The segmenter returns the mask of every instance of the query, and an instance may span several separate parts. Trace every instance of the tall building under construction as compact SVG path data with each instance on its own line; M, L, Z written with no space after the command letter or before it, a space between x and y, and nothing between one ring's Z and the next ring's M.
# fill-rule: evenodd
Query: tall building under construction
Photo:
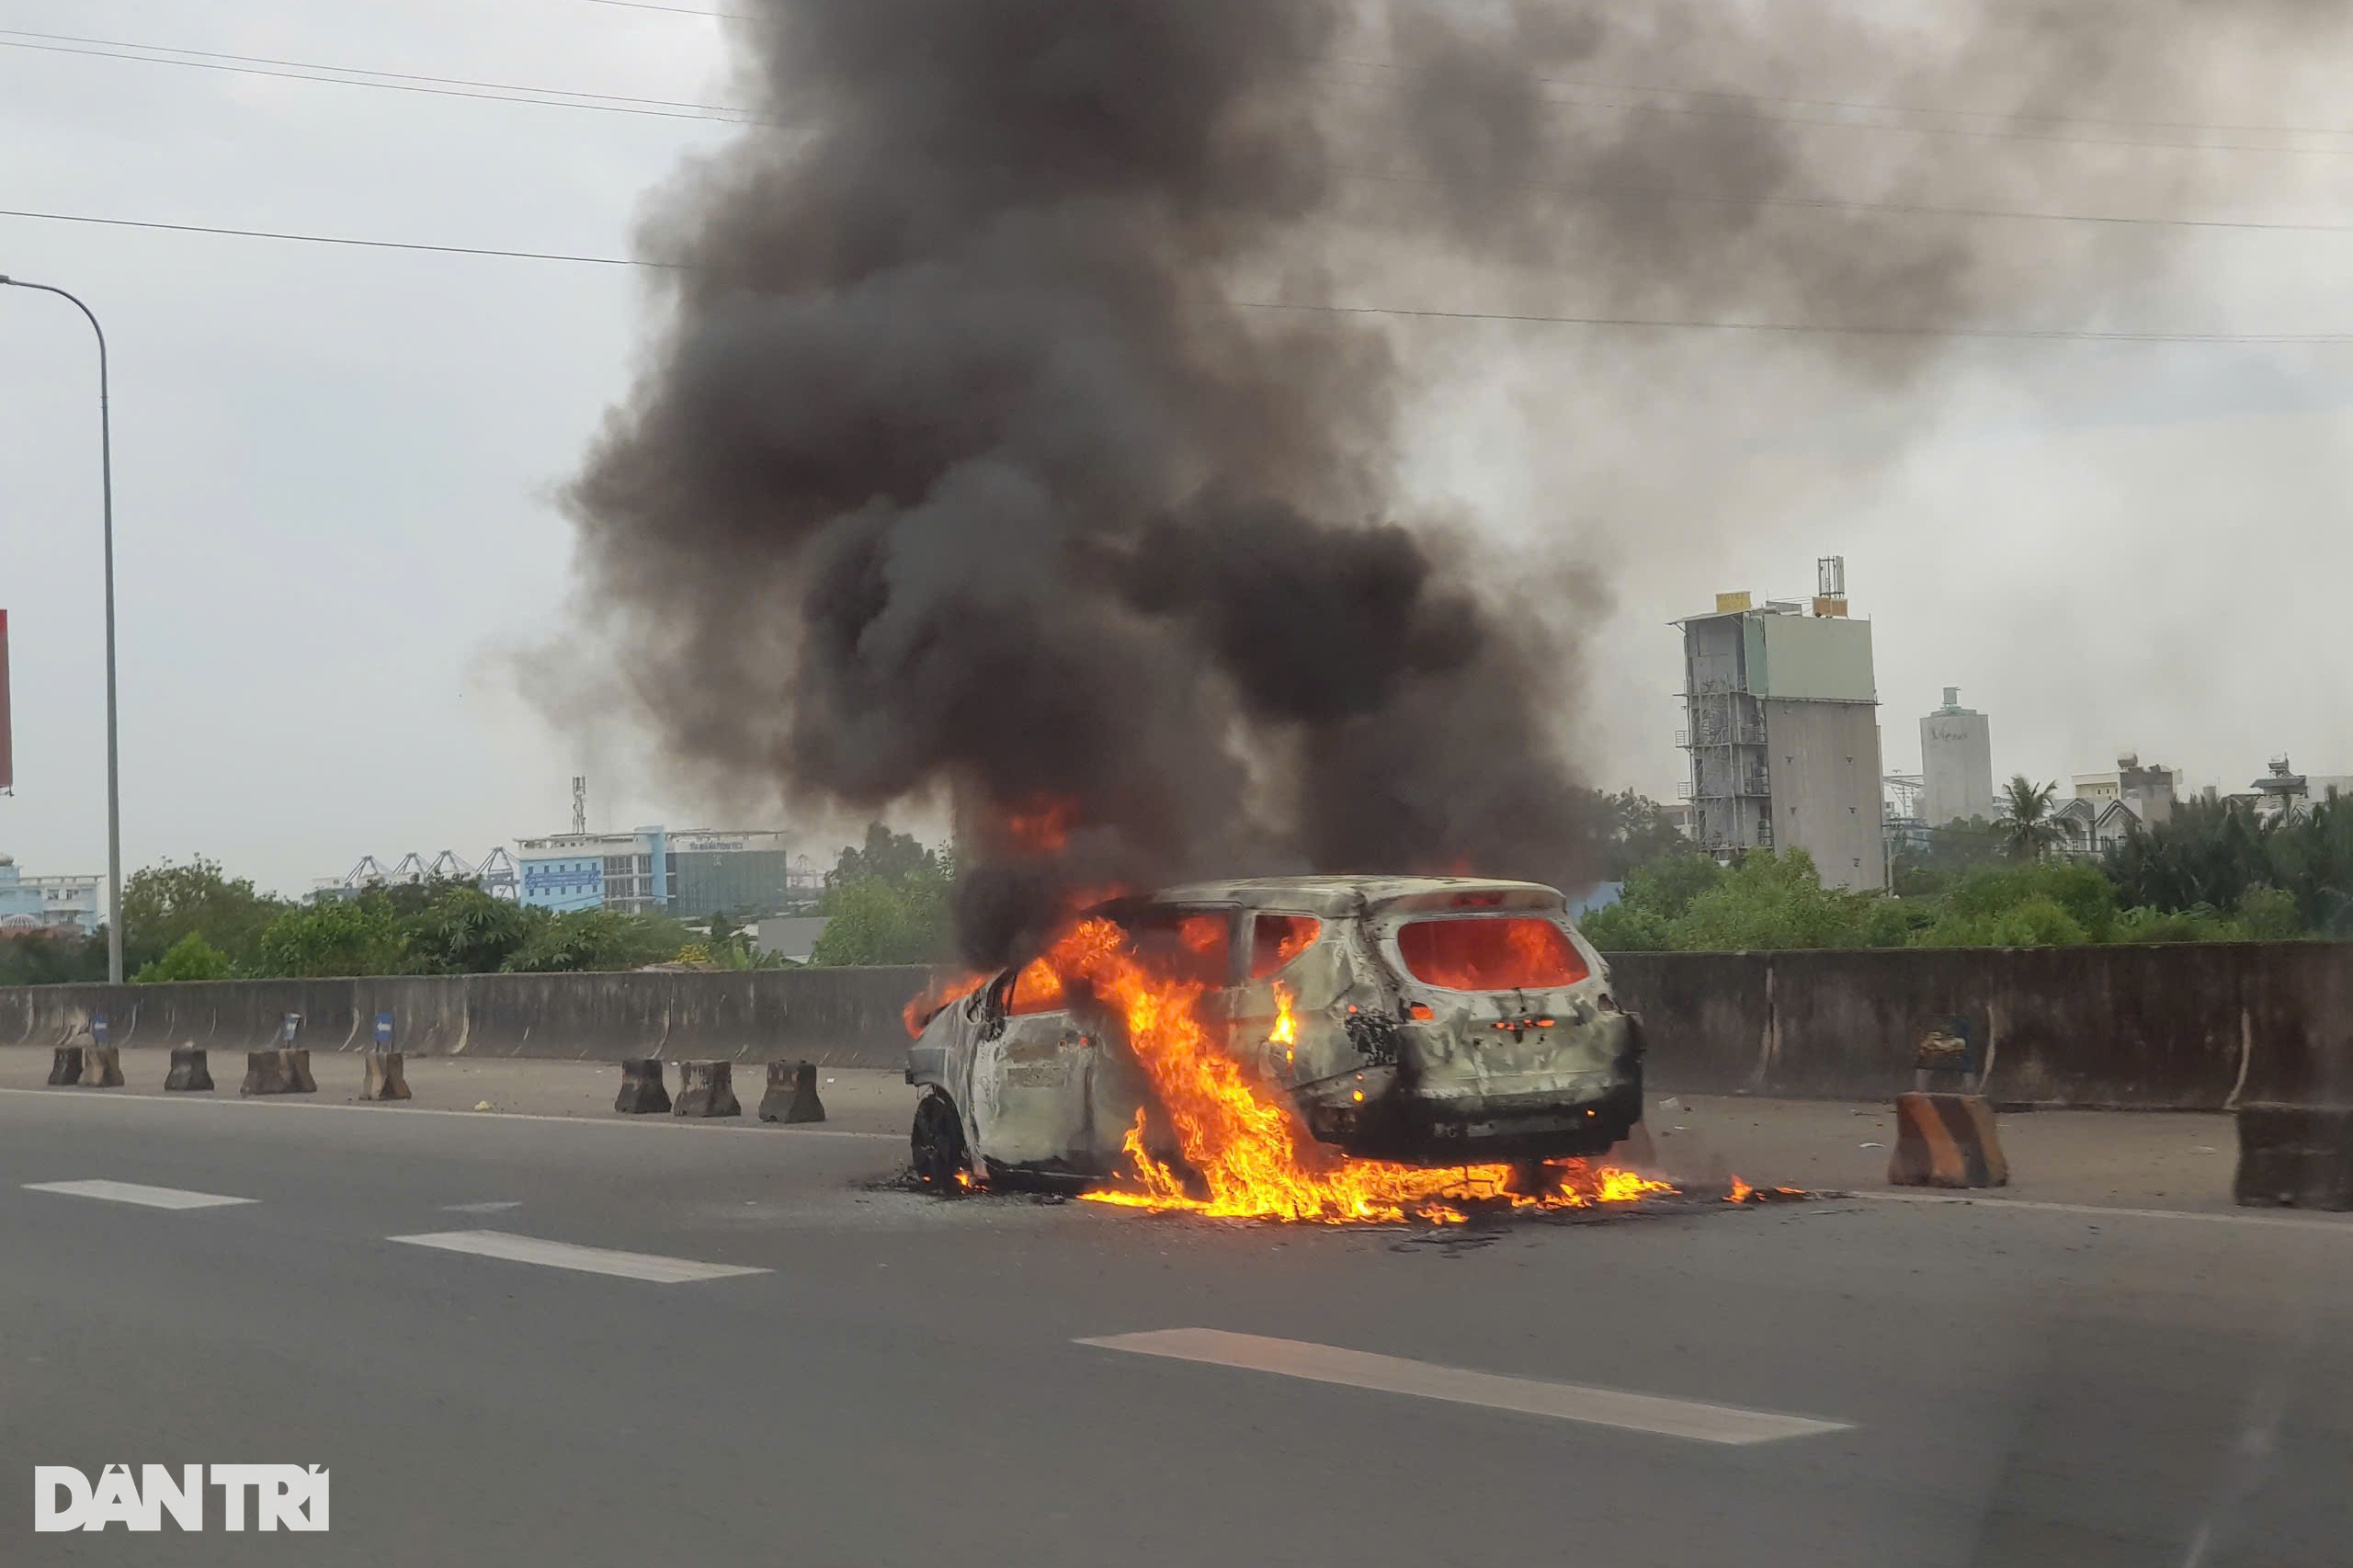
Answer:
M1870 890L1885 884L1881 760L1870 622L1849 616L1841 558L1818 562L1818 592L1812 601L1769 600L1758 606L1748 593L1719 594L1715 611L1677 620L1684 638L1686 727L1677 741L1688 753L1692 836L1701 848L1727 861L1752 848L1806 849L1827 886Z

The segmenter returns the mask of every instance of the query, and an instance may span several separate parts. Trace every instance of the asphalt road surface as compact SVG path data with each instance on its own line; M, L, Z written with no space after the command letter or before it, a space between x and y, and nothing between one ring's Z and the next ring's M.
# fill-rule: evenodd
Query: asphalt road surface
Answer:
M0 1562L101 1564L1205 1564L1986 1565L2316 1564L2353 1562L2353 1223L2328 1217L1857 1198L1752 1210L1713 1206L1602 1224L1525 1224L1488 1236L1230 1225L1022 1199L933 1200L881 1186L902 1162L898 1140L852 1125L719 1134L678 1124L0 1089ZM117 1462L324 1464L334 1477L328 1533L200 1533L35 1534L32 1467Z

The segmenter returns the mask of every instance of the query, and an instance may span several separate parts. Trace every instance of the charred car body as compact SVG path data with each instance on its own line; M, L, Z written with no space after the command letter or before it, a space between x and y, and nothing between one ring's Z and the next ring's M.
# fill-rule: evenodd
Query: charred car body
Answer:
M1100 907L1156 971L1203 987L1197 1014L1225 1051L1292 1104L1313 1138L1347 1153L1429 1166L1600 1154L1641 1117L1643 1042L1638 1020L1617 1006L1605 963L1576 931L1559 891L1531 883L1464 879L1314 877L1204 882ZM961 1173L1096 1179L1120 1167L1123 1138L1152 1097L1148 1077L1128 1051L1117 1013L1035 965L1010 970L932 1015L910 1051L907 1082L922 1086L913 1138L916 1172L932 1186L952 1184Z

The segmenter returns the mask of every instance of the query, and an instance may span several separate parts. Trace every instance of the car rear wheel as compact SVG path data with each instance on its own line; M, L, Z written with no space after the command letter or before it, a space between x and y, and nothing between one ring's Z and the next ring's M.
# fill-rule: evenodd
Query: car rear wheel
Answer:
M964 1188L959 1178L968 1167L969 1160L961 1118L950 1098L935 1088L927 1092L916 1105L911 1139L912 1165L916 1177L926 1191L951 1196Z

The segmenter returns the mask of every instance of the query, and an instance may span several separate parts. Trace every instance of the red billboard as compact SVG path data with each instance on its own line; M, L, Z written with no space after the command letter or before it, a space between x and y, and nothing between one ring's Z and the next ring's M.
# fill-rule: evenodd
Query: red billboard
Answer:
M0 792L12 792L13 783L6 611L0 608Z

